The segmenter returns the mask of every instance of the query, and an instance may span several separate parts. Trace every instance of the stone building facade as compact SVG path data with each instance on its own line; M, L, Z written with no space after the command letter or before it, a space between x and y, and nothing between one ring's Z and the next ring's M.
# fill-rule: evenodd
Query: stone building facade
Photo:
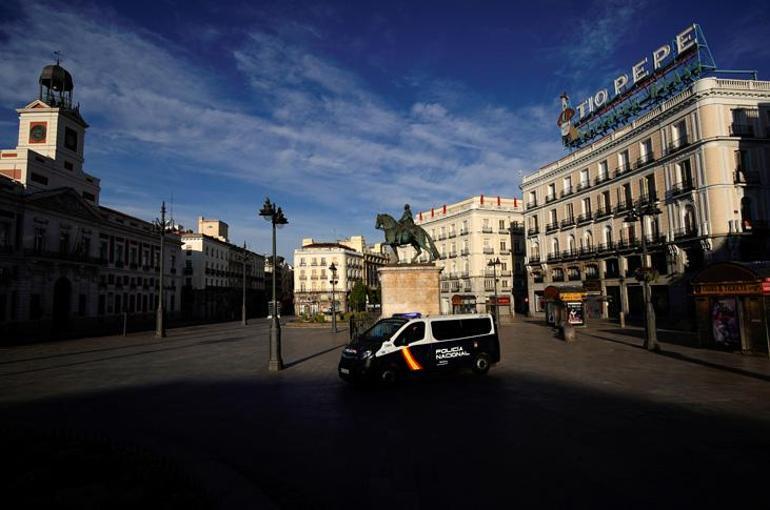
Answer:
M550 285L581 285L588 291L587 312L589 316L617 318L622 311L632 319L642 319L642 288L635 276L642 267L655 269L658 276L652 285L653 301L661 324L694 324L694 310L688 282L708 262L723 260L755 260L767 257L770 210L770 179L765 171L770 161L770 81L721 79L711 77L698 80L682 92L657 105L635 121L525 177L521 185L526 203L527 264L531 310L535 316L543 313L543 290ZM628 213L633 210L653 212L636 221ZM648 260L641 260L642 235L649 249Z
M265 288L265 257L242 247L229 243L227 223L218 220L206 219L201 217L198 221L198 233L186 232L181 234L184 262L183 273L184 297L184 311L194 317L216 319L234 319L240 317L242 308L245 264L245 277L247 317L265 316L267 312Z
M416 213L415 223L423 227L433 239L442 258L435 263L443 269L441 276L441 313L470 313L491 311L494 306L495 285L494 276L498 279L497 294L501 316L511 315L518 306L525 306L523 243L521 227L523 220L523 202L519 199L477 195L461 201ZM403 254L398 256L407 261L414 256L413 247L398 248ZM500 264L494 268L488 265L490 261L499 258ZM418 260L425 263L428 259L428 255L424 253Z
M72 76L58 64L44 68L40 78L40 97L19 110L19 135L16 149L0 150L0 337L7 339L22 337L50 338L121 331L125 311L129 329L151 327L159 298L160 234L153 224L99 204L100 181L83 170L86 124L72 100ZM181 240L170 231L165 237L165 310L171 318L179 313L181 301Z

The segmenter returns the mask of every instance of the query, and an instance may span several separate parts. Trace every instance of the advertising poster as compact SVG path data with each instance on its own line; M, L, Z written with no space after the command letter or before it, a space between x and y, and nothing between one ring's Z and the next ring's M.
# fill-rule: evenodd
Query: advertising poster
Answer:
M722 298L713 300L712 313L712 325L714 340L718 345L733 348L740 348L740 333L735 298Z
M584 325L584 307L582 302L566 302L567 316L567 320L569 324L574 325Z

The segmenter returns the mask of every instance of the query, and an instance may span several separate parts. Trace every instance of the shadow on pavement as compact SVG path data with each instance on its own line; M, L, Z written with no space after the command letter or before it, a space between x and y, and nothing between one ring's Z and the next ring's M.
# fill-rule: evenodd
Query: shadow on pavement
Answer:
M314 353L290 362L284 364L284 368L290 368L300 364L311 359L321 356L324 354L337 350L348 344L345 342L327 349Z
M150 385L0 406L6 427L64 430L83 435L95 434L116 445L130 445L169 459L204 490L213 507L249 508L259 506L250 496L256 487L280 508L474 508L512 506L523 508L598 508L731 507L763 501L770 446L767 421L703 412L696 408L635 399L517 373L496 373L494 368L487 377L459 374L407 381L393 390L369 390L345 385L333 375L283 372L277 377ZM29 486L28 474L6 467L0 486L4 498L24 498L17 488ZM93 458L75 450L67 463L71 476L80 471L87 477ZM39 498L67 498L66 489L50 495L51 486L40 485ZM90 507L87 497L81 497L70 506ZM45 466L45 450L38 452L38 462ZM131 500L138 505L152 502Z
M655 354L673 359L723 371L747 377L770 382L770 376L741 368L722 364L694 357L678 352L663 349L655 353ZM591 332L582 332L581 335L602 340L640 349L644 349L644 346L639 343L628 342L614 338L598 335Z

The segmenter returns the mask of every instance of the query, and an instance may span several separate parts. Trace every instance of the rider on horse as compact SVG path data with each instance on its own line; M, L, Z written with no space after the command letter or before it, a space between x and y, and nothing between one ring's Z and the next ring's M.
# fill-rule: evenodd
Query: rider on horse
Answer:
M404 233L412 231L415 225L412 213L409 204L404 204L404 211L399 221L398 239L404 239Z

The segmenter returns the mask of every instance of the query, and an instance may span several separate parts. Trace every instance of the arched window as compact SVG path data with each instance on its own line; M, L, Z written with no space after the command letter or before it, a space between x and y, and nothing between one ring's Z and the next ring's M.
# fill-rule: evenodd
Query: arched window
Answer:
M559 243L557 238L553 238L552 240L551 247L551 254L555 256L559 254Z
M535 259L539 259L540 257L539 243L535 242L532 244L531 251L531 257Z
M584 234L584 243L586 248L590 250L593 246L593 239L592 232L587 230Z
M575 239L574 235L569 235L568 240L568 249L570 253L571 254L577 253L576 252L576 248Z

